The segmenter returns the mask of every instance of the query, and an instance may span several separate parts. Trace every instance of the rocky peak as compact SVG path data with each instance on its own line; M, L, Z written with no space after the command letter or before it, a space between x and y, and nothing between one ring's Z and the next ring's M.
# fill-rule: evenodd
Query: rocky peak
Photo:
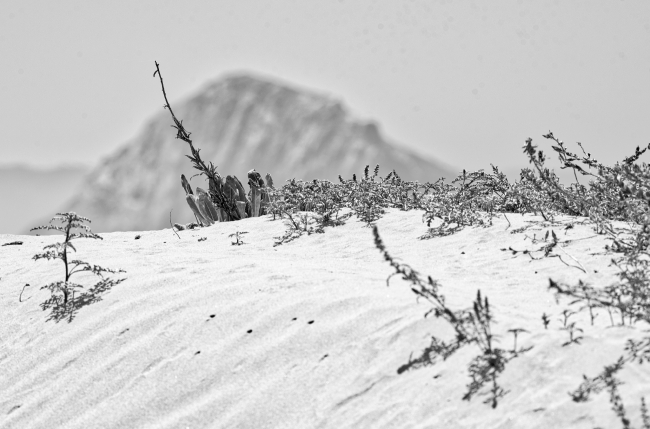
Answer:
M433 181L442 176L448 177L449 173L441 164L389 143L382 135L376 123L353 119L341 103L329 97L250 75L231 75L208 85L185 101L172 106L177 117L183 121L203 159L215 163L221 176L232 175L245 178L246 172L254 168L262 174L271 173L277 186L292 178L307 180L318 179L336 180L339 174L346 178L362 173L364 166L380 164L380 173L387 174L394 168L403 178L410 180ZM71 200L70 209L90 218L94 231L149 230L169 227L169 212L173 209L174 222L189 222L193 215L185 201L185 194L180 184L180 175L184 173L189 178L197 173L185 155L190 154L188 144L176 139L169 111L159 111L143 128L140 134L106 159L89 174L83 189ZM195 177L189 181L194 186L208 187L203 177Z

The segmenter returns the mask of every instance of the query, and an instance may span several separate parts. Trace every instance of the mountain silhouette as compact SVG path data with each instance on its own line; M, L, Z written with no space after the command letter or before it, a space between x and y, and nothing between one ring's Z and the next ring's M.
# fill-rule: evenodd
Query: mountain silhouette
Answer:
M239 74L228 76L210 84L183 102L172 104L175 113L189 132L204 161L213 161L222 176L235 175L245 184L247 171L254 168L263 175L270 172L277 187L292 178L305 180L320 179L336 181L339 174L345 178L362 174L365 166L379 164L382 177L394 169L406 180L433 181L440 177L451 177L451 171L444 165L386 141L376 123L354 119L340 102L329 97L256 76ZM194 219L179 180L182 173L189 178L198 173L186 157L190 152L188 144L175 138L176 134L169 111L161 109L144 127L137 136L102 162L88 174L81 190L67 205L71 210L90 218L94 232L154 230L169 227L170 210L174 222L188 222ZM190 185L208 188L203 175L190 179ZM163 101L160 93L160 100L152 100L153 105Z

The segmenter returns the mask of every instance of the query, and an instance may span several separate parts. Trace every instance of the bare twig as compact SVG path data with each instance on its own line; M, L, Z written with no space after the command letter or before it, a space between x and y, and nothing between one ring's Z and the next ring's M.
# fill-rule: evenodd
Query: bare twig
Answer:
M508 221L509 226L506 229L506 230L510 228L511 226L511 224L505 213L503 213L504 218Z
M575 268L581 269L584 273L588 273L587 272L583 265L575 258L567 252L560 246L555 246L569 257L575 261L579 266L579 267L574 266L567 264L565 265L571 266Z
M19 302L22 302L22 295L26 287L30 286L30 285L28 282L23 288L20 294L19 298ZM31 298L30 296L29 298L25 299L27 300Z
M169 217L171 229L173 230L180 240L180 237L174 228L174 227L171 220L171 213L173 210L174 209L170 210L170 219Z
M159 77L165 101L164 108L168 109L174 122L173 128L177 130L177 138L182 140L189 144L192 155L186 155L192 163L194 168L200 171L211 181L216 184L221 182L221 176L217 173L217 169L212 162L206 163L201 159L200 150L195 148L190 137L191 133L186 131L181 121L177 119L168 101L165 90L162 76L159 68L159 64L155 61L156 69L153 75ZM235 201L227 196L221 191L215 189L210 192L211 196L218 206L226 211L232 220L239 220L240 218Z
M159 69L159 64L155 61L156 69L153 75L154 77L158 74L161 83L162 91L164 96L165 102L164 108L169 110L175 123L175 127L178 131L177 138L178 138L186 142L192 147L192 142L190 138L190 134L184 128L181 121L176 118L170 105L168 101L166 93L163 82L163 79Z

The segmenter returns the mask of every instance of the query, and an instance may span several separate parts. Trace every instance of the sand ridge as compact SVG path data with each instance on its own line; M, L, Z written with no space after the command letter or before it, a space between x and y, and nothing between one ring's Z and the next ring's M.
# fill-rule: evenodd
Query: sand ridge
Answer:
M450 329L440 320L422 317L431 306L416 297L397 276L387 288L385 279L393 272L374 246L371 228L353 218L344 225L273 248L274 238L283 234L284 225L268 216L180 232L180 239L170 230L135 232L103 233L104 240L76 240L79 259L109 267L124 269L126 280L105 294L101 301L82 308L71 323L46 321L48 314L38 307L50 294L37 288L62 276L62 264L30 260L46 244L60 240L60 236L0 236L0 244L20 239L24 245L0 247L0 317L3 328L0 355L0 426L9 428L90 427L236 428L316 427L320 428L437 427L515 428L524 427L619 427L605 392L586 403L575 404L567 393L578 386L583 374L594 376L622 354L625 339L643 335L641 327L612 327L604 310L591 328L586 312L572 317L584 331L582 345L561 346L569 338L558 319L567 302L557 303L548 289L548 278L574 283L579 279L604 286L617 279L603 248L607 241L577 219L561 216L560 220L575 227L565 231L557 226L539 226L539 216L507 214L510 224L500 215L489 228L467 228L451 236L417 240L427 229L420 212L391 210L376 223L390 254L439 282L451 308L469 307L478 289L489 298L494 310L501 347L510 347L513 337L506 330L518 327L530 331L519 336L518 345L535 347L510 362L500 381L508 392L495 411L483 403L481 395L468 402L461 399L468 381L467 363L479 350L471 346L433 365L397 374L397 369L427 346L431 335L448 335ZM586 268L587 274L552 257L539 260L500 249L538 249L529 238L539 237L552 228L561 240L574 239L563 249ZM639 419L640 396L648 394L649 367L631 366L623 371L621 390L629 416ZM245 231L243 246L232 246L230 233ZM548 331L543 328L541 313L552 315ZM31 284L20 303L17 298L25 283Z

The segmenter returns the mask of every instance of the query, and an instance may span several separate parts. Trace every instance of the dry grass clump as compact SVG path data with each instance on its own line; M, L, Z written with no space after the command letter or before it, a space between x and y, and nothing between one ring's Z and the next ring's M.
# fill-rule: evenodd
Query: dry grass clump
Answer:
M388 263L394 268L395 272L387 280L387 284L393 275L401 275L402 279L411 283L411 289L415 294L431 303L433 307L425 316L432 313L436 318L441 318L451 325L455 333L454 339L446 342L432 335L431 343L420 356L399 368L398 373L414 368L433 364L437 357L448 358L461 348L473 344L482 352L472 359L468 369L471 380L463 399L469 400L488 384L488 398L483 403L489 403L492 408L497 408L498 400L507 392L498 384L498 378L505 368L507 362L532 348L516 348L516 337L523 329L510 330L516 336L513 351L496 347L496 337L492 332L493 317L487 297L482 297L479 289L471 309L452 310L446 305L444 296L440 291L440 284L429 276L426 281L422 279L419 273L406 264L398 263L388 252L375 225L373 231L376 246L381 252Z
M551 146L558 154L564 168L573 168L576 182L568 187L560 186L558 180L544 168L545 157L528 140L525 149L539 174L534 183L538 191L548 194L550 206L560 212L567 214L587 216L593 224L596 232L607 236L611 243L605 249L617 255L612 258L612 264L619 268L619 282L603 287L592 286L581 281L574 285L562 284L551 279L549 288L558 295L571 299L571 303L580 305L581 310L588 309L593 323L593 308L603 308L609 313L611 325L615 324L614 314L618 314L620 325L650 322L650 279L648 275L650 232L650 167L645 163L640 165L635 162L648 149L637 148L634 154L611 167L600 164L584 151L582 157L568 152L562 142L551 133L543 136L557 144ZM640 341L629 340L624 353L615 363L605 367L602 373L592 378L585 377L584 382L571 395L576 402L586 401L591 394L607 389L609 393L613 411L618 415L624 428L632 427L617 388L621 383L615 375L626 364L634 362L642 364L650 359L650 336ZM643 427L650 428L650 420L642 397L642 413ZM587 187L579 183L577 173L591 178ZM628 221L628 227L614 227L612 221Z
M468 226L489 227L495 215L507 217L507 213L536 213L544 218L545 226L569 229L575 224L554 221L558 215L584 216L598 234L606 234L611 241L605 250L616 254L611 263L619 268L619 281L610 286L596 287L580 281L575 285L565 285L549 279L550 289L559 295L570 298L569 304L588 311L593 324L595 308L607 311L613 325L615 313L619 316L620 324L650 323L650 279L648 275L650 232L650 167L635 163L646 150L637 149L635 154L612 167L603 166L586 153L581 158L567 150L564 143L550 133L543 137L553 141L551 147L558 155L562 168L573 168L576 181L568 186L563 185L555 174L545 166L546 158L528 139L523 149L535 169L523 169L519 181L512 183L494 166L491 174L480 171L469 173L465 171L449 184L444 179L424 184L402 180L394 171L385 178L378 177L378 166L371 177L367 166L362 179L342 180L337 184L315 180L311 182L292 181L274 193L274 199L283 207L276 214L289 219L293 239L301 235L295 232L324 232L319 219L328 219L346 209L368 225L372 225L390 207L421 210L429 230L421 239L452 234ZM493 345L490 323L492 318L487 301L477 296L471 311L455 312L446 307L435 280L422 281L417 273L405 264L397 264L388 254L375 227L375 243L398 273L414 285L413 292L434 304L434 314L447 320L457 332L457 336L450 344L433 337L430 346L420 356L402 367L400 371L431 363L437 356L448 357L464 345L477 344L481 352L471 363L469 368L471 381L464 399L469 399L487 383L491 386L488 402L494 407L505 392L496 381L508 361L525 350L504 350ZM650 336L641 341L629 340L625 355L613 366L606 367L604 373L585 381L572 396L577 401L586 400L590 393L609 388L612 407L625 427L630 427L618 390L615 369L632 362L642 363L650 357ZM530 240L540 248L531 250L503 249L528 255L533 259L557 257L565 264L585 272L583 265L562 247L571 240L561 240L553 229L547 229L545 236ZM565 321L563 330L567 331L568 339L564 345L580 344L582 330L573 322ZM613 227L613 221L628 221L628 228ZM578 173L591 179L586 185L579 182ZM313 226L308 226L310 212L316 215ZM299 212L298 221L293 216Z

